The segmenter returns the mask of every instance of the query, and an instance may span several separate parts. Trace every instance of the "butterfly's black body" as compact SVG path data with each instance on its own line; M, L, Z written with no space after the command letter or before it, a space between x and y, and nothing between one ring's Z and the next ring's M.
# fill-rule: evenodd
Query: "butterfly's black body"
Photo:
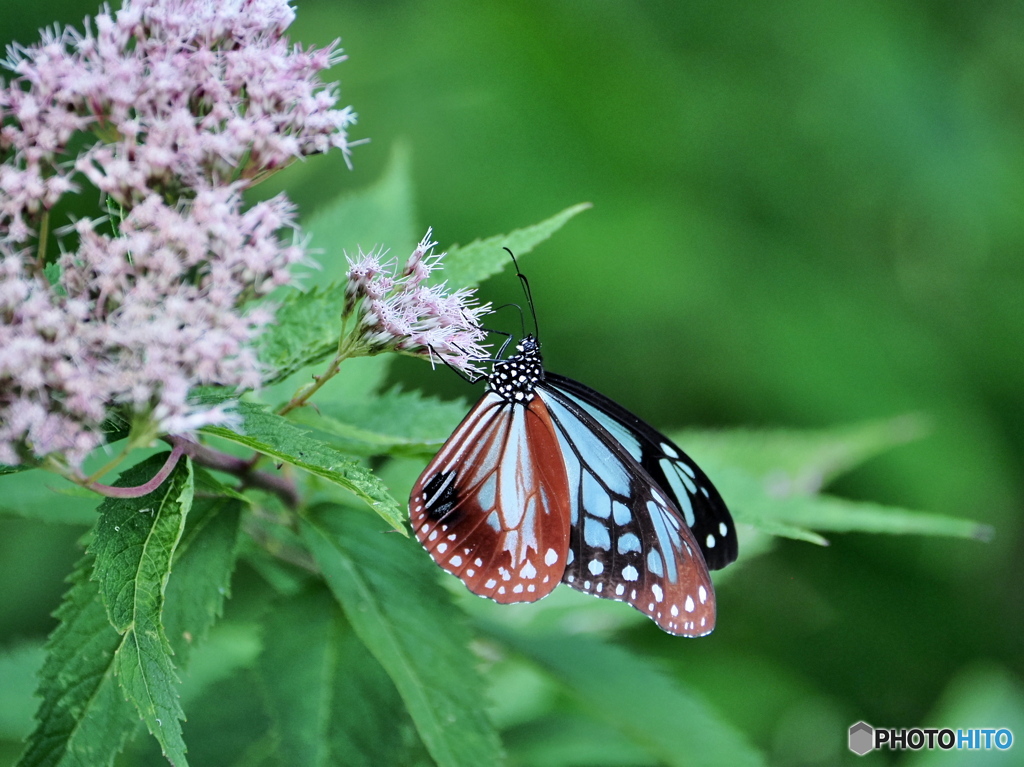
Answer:
M520 353L509 358L494 363L492 373L487 377L489 390L493 391L508 402L528 403L533 396L536 385L545 378L545 373L539 351L539 345L532 336L528 336L519 346Z

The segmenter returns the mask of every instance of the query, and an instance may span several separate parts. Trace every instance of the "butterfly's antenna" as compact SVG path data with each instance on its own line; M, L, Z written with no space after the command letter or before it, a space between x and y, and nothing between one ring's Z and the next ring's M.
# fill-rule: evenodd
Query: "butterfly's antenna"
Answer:
M534 335L539 341L539 327L534 302L532 298L532 294L528 280L521 272L513 252L507 247L502 248L508 252L513 261L516 271L517 276L523 285L525 294L530 308L535 330Z
M493 310L495 313L505 308L514 307L519 311L521 324L522 334L524 336L526 335L523 311L520 305L511 302L497 307ZM494 331L487 328L483 328L488 332L494 332L499 334L508 336L509 334L498 331Z

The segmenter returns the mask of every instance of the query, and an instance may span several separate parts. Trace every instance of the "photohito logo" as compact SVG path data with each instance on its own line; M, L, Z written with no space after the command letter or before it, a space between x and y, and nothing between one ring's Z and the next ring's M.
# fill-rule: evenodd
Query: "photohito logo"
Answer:
M862 720L849 727L848 748L856 754L862 756L873 750L885 747L891 750L950 749L967 750L1007 750L1013 745L1013 733L1008 728L994 729L973 729L901 728L875 728Z

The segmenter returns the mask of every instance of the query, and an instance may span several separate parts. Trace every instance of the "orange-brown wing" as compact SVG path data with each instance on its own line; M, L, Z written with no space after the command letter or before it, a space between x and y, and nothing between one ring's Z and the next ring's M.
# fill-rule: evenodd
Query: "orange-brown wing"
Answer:
M409 500L412 529L433 559L444 569L460 578L473 593L504 603L535 601L546 595L562 580L569 545L570 501L565 464L547 408L538 396L527 404L510 402L489 391L474 407L417 480Z

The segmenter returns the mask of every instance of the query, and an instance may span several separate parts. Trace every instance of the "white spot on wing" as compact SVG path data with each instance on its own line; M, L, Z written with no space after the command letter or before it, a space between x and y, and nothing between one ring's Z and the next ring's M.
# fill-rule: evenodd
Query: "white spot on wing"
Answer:
M716 544L716 540L713 534L708 534L706 540L706 544L708 548L714 548Z
M600 575L604 571L604 566L602 562L596 559L589 562L588 568L594 576Z
M684 608L688 613L692 613L695 609L695 605L692 597L688 595L685 603Z
M545 564L549 566L553 565L557 560L558 556L556 551L550 547L545 555Z
M638 572L633 565L629 565L622 569L622 576L624 580L629 581L636 581L639 576Z

